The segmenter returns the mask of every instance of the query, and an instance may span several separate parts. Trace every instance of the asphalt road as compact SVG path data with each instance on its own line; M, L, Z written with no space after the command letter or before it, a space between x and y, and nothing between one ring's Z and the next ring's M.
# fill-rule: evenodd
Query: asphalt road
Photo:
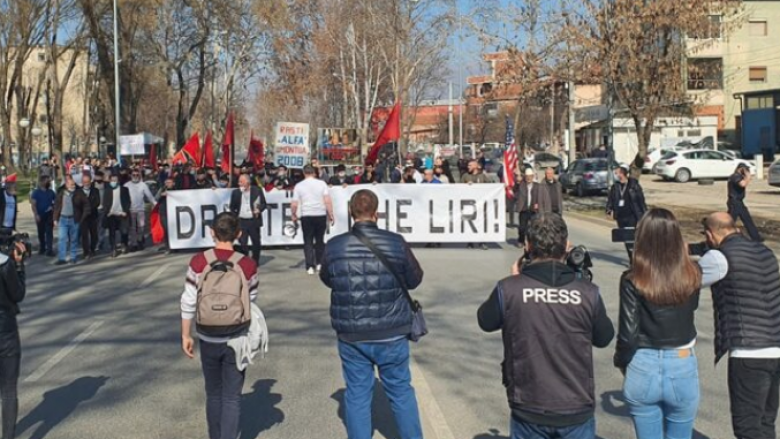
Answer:
M179 349L179 299L190 254L165 255L149 250L113 260L104 257L90 264L54 268L49 259L34 258L29 267L29 288L20 321L24 351L20 384L20 438L81 439L128 438L197 439L206 437L203 382L198 361L185 359ZM507 437L509 412L500 378L501 335L481 333L474 314L497 280L505 276L520 253L508 245L484 251L452 246L441 249L415 249L427 275L416 295L424 305L431 334L413 348L413 372L427 439L482 439ZM316 277L304 273L301 250L264 252L259 302L267 317L271 335L269 356L248 371L242 404L241 439L345 438L341 400L344 389L334 336L328 317L329 293ZM702 395L696 438L730 438L725 364L713 367L711 300L705 293L697 317L699 331L698 350ZM595 259L595 280L601 287L610 317L617 320L617 283L627 261L622 246L609 243L609 227L571 218L569 222L573 242L588 245ZM612 365L613 346L596 352L598 436L605 439L633 438L633 430L621 397L622 376ZM391 412L381 389L376 391L375 417L376 438L397 438ZM28 218L22 222L22 229L32 230Z

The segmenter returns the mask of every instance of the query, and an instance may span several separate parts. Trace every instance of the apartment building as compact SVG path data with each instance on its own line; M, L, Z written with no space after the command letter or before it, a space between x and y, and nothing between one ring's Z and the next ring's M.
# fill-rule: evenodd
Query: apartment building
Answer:
M718 116L719 139L740 146L742 137L742 94L780 88L780 0L744 0L742 10L727 22L722 16L710 15L711 27L700 35L692 35L688 40L689 53L687 65L688 89L699 105L699 116Z

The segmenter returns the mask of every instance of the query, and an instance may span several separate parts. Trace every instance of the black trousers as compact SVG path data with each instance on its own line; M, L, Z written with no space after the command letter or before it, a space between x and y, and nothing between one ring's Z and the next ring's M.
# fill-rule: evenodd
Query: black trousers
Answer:
M40 249L41 253L55 251L53 247L53 212L49 211L40 216L41 221L37 223L37 227Z
M249 256L248 241L251 240L251 250L252 258L259 263L261 252L261 223L259 219L240 219L240 227L242 234L239 240L241 248L241 252Z
M20 364L20 355L5 357L0 357L0 397L2 401L2 438L15 438L16 425L18 414L18 404L17 385L19 376Z
M327 216L317 216L315 217L305 217L301 218L301 227L303 235L305 261L307 269L314 268L321 263L323 256L325 247L324 238L327 228Z
M85 256L95 253L98 242L98 218L95 216L89 216L82 219L79 225L79 230L82 247Z
M524 246L527 232L529 224L535 215L535 213L530 211L523 211L519 213L518 239L518 245Z
M205 383L206 397L206 410L209 438L213 439L236 438L239 432L240 406L242 390L245 379L245 373L238 370L236 366L236 353L225 343L212 343L200 341L200 355Z
M114 251L117 249L116 234L121 233L122 244L126 247L128 246L128 235L125 227L124 226L125 218L117 216L106 216L106 225L108 230L109 238L109 242L111 250Z
M736 223L737 219L741 219L743 224L752 240L758 242L763 241L748 209L742 201L729 201L727 204L728 212Z
M737 439L776 439L775 424L778 412L778 405L780 390L780 359L764 359L730 358L728 368L728 382L733 431Z
M629 228L637 228L638 220L634 218L618 217L617 220L618 227L622 229ZM632 262L633 258L634 242L626 242L625 246L630 262Z

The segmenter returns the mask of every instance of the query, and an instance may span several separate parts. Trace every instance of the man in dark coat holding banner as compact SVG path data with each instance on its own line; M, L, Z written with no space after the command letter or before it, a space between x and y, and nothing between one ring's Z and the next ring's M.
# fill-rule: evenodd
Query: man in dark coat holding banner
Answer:
M261 235L260 230L263 225L262 213L266 210L267 206L266 200L263 189L251 185L251 181L248 175L242 174L239 179L238 184L239 188L234 190L231 194L230 207L230 211L239 217L240 226L242 234L239 240L241 247L241 252L248 256L248 244L247 240L251 238L252 248L252 257L259 265L260 261L261 247Z

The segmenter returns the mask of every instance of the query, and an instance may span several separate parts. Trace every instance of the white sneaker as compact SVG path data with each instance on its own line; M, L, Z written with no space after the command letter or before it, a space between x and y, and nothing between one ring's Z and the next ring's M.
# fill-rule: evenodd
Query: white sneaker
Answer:
M307 271L308 275L314 275L315 273L315 272L314 268L309 268Z
M318 273L322 272L321 271L322 266L321 265L317 265L316 268L316 272Z

